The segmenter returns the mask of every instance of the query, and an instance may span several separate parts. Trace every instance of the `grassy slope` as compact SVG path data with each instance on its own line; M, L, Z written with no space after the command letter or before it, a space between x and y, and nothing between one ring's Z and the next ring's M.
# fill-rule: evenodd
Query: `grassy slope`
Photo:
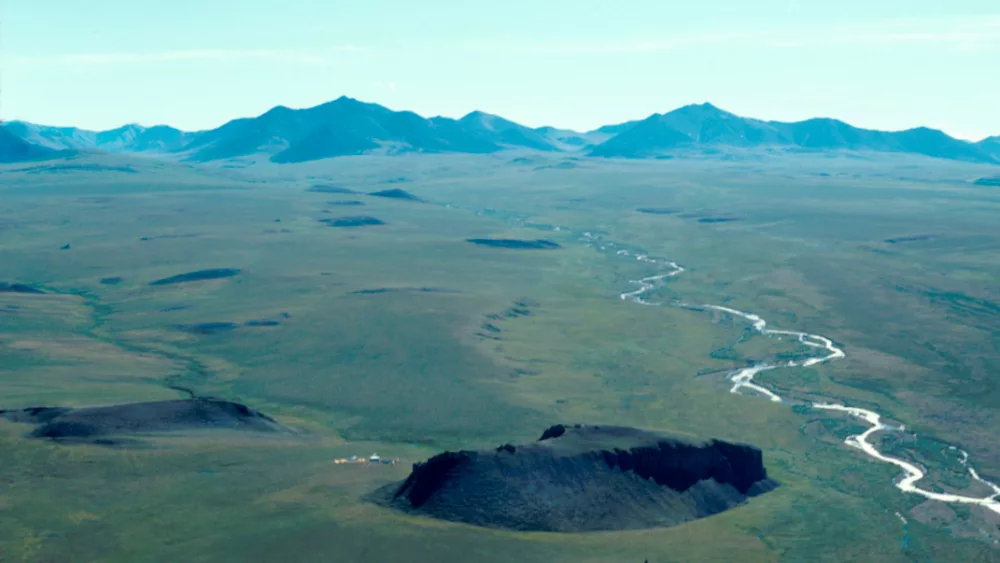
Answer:
M4 174L0 260L4 279L37 282L69 296L0 296L0 302L24 307L0 318L3 407L123 401L176 396L164 380L245 402L305 431L285 441L193 435L170 438L151 451L66 448L22 440L23 427L0 423L0 554L15 560L270 560L293 553L295 560L390 560L405 552L410 560L640 561L729 560L737 550L748 560L965 560L996 555L983 543L947 537L976 528L980 514L968 512L969 524L946 512L943 525L925 525L911 516L909 547L902 550L903 528L893 512L922 515L927 509L889 486L894 471L846 451L838 442L852 427L849 421L728 394L721 373L740 362L796 349L789 344L755 337L737 344L746 327L727 318L671 308L643 308L619 302L617 293L646 268L587 249L557 232L544 233L567 248L556 252L509 252L462 243L471 236L543 236L508 224L511 210L530 214L530 221L594 229L691 267L657 295L730 304L761 313L779 326L824 333L847 345L850 360L821 368L768 375L774 384L797 393L815 390L879 406L914 427L967 448L986 473L1000 473L991 443L995 394L978 387L972 349L989 362L998 358L982 331L997 327L986 306L955 310L955 294L996 302L986 281L996 278L996 195L937 180L969 173L966 169L899 169L912 180L877 177L886 166L862 163L758 164L646 163L536 172L489 158L356 159L258 170L269 182L248 184L233 172L198 173L168 166L139 173ZM751 442L762 447L782 488L736 511L675 529L578 536L506 533L404 518L356 502L362 493L406 474L407 465L444 448L488 446L534 438L547 423L567 421L620 423ZM438 203L451 202L464 209L364 198L367 206L348 210L325 205L337 196L305 192L310 176L373 191L389 178L407 177L403 187ZM632 213L639 206L674 206L742 216L741 222L709 225L690 219ZM149 280L213 266L245 268L238 278L153 288ZM282 325L190 336L178 324L277 318ZM524 296L535 302L530 316L496 322L498 341L476 338L486 314L502 311ZM370 450L405 461L393 468L336 467L329 460ZM386 227L335 230L314 220L357 211L384 219ZM884 238L926 232L952 236L900 246L880 243ZM462 293L351 293L380 287L436 287ZM929 363L927 342L951 360ZM101 285L106 276L123 276L121 285ZM810 176L810 165L834 175Z

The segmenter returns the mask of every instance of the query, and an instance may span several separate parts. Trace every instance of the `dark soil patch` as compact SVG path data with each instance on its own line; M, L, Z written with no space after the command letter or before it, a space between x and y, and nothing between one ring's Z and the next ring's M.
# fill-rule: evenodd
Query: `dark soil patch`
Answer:
M993 187L1000 187L1000 177L995 177L991 178L983 178L977 179L974 183L975 185Z
M332 227L358 227L384 225L384 222L377 218L369 216L354 216L350 217L344 217L318 220Z
M102 285L117 285L123 282L123 278L118 276L110 277L101 278L99 281Z
M135 174L139 172L128 166L107 166L95 164L62 164L58 165L43 165L15 170L18 172L24 172L30 174L57 173L88 172L117 172Z
M666 215L675 214L681 211L678 209L653 207L655 208L638 208L636 211L640 213L649 214Z
M145 236L139 237L139 241L147 241L164 239L165 240L170 239L191 238L195 238L201 236L197 234L168 234L166 235Z
M915 235L891 238L884 241L889 244L897 244L911 242L915 242L931 240L937 238L936 235L928 234L922 235Z
M94 439L100 437L193 429L225 428L267 432L280 431L281 427L271 418L242 404L210 399L194 399L135 403L97 407L74 408L62 407L37 407L19 410L0 411L0 417L12 422L36 424L37 428L29 436L60 441L87 441L96 443L115 444L103 438L100 443Z
M356 191L336 185L324 184L316 184L307 189L308 192L325 193L352 194L357 193Z
M329 202L328 201L329 205L340 206L362 206L366 204L362 201L356 200L342 200L340 201L333 201Z
M539 166L533 169L536 171L540 171L549 169L558 170L566 170L580 168L582 167L578 164L570 161L566 161L555 164Z
M375 288L358 290L351 293L356 294L374 294L397 293L461 293L460 291L446 288L424 287L401 287L399 288Z
M559 244L552 241L546 240L494 239L484 238L476 238L474 239L467 239L468 242L478 245L490 247L512 249L558 249L562 247Z
M739 221L739 218L727 217L705 217L698 219L698 223L723 223Z
M548 429L536 443L517 446L508 444L491 451L445 452L415 466L406 481L387 486L375 492L368 500L405 512L481 526L527 531L578 532L647 528L676 525L722 512L748 502L749 498L772 490L778 485L767 477L759 448L715 440L701 442L658 435L629 427L556 426Z
M395 188L393 189L383 190L370 193L368 195L375 197L379 197L393 199L412 201L419 202L424 200L402 189Z
M249 327L269 327L278 326L281 324L277 321L271 320L252 320L244 322L244 326Z
M178 325L177 329L194 334L205 335L211 335L234 330L241 325L231 322L208 322L202 323L183 325Z
M151 282L148 285L158 286L209 280L222 279L232 277L241 273L241 269L229 268L212 269L202 270L176 275Z
M519 317L528 316L532 314L531 308L540 306L538 302L527 298L523 298L514 302L514 305L499 313L490 313L485 315L487 319L492 320L514 319Z
M22 283L0 282L0 293L10 293L33 294L44 294L45 292L37 288Z

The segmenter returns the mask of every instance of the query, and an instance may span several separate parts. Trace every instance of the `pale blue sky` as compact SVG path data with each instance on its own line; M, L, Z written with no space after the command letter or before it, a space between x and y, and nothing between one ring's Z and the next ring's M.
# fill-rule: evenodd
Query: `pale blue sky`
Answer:
M685 0L508 0L491 2L467 0L149 0L2 0L2 94L0 118L106 129L132 121L147 125L165 123L190 130L210 128L236 117L256 115L278 104L303 108L345 95L427 115L459 116L478 108L531 126L550 125L584 130L706 101L742 115L787 121L827 115L870 128L899 129L925 124L971 140L1000 133L1000 8L999 0Z

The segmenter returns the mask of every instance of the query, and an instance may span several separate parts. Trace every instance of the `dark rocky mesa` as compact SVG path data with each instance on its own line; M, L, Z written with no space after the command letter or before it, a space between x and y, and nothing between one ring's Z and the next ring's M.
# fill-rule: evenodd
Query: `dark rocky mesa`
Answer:
M759 448L717 440L693 441L625 427L557 425L546 430L537 442L521 446L505 445L491 451L445 452L415 466L407 479L374 492L369 500L401 511L480 526L527 531L579 532L671 526L716 514L746 503L752 497L772 490L778 485L768 477Z

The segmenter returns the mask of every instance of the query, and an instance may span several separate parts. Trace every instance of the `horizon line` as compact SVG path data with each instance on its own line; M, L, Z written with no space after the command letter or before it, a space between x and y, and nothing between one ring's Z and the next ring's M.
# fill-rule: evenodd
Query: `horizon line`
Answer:
M72 125L56 125L41 123L25 119L0 119L0 125L15 122L39 126L63 129L72 129L94 133L106 132L133 126L149 129L157 127L168 127L183 133L196 134L215 130L231 122L242 119L255 119L277 108L283 107L295 111L301 111L315 108L345 99L371 105L377 105L394 112L411 112L425 119L443 118L457 121L472 114L479 113L500 118L533 130L549 128L585 134L594 132L603 127L642 121L656 115L664 115L684 108L700 106L708 106L743 119L749 119L766 123L780 123L784 124L799 123L812 120L831 120L840 122L857 129L890 133L895 133L921 129L928 129L938 131L954 139L974 144L999 136L1000 134L981 134L981 138L976 139L965 136L957 136L942 129L921 125L898 129L878 129L854 125L839 118L820 115L798 120L784 121L751 117L728 111L709 101L688 103L664 112L655 112L645 116L618 122L604 124L593 129L581 130L553 125L529 126L495 113L479 110L472 110L460 116L454 117L443 115L423 115L409 109L395 109L377 102L370 102L344 94L331 100L308 106L294 108L279 103L256 115L239 116L227 119L217 126L200 129L182 129L163 122L147 125L137 121L128 122L106 129L89 129Z

